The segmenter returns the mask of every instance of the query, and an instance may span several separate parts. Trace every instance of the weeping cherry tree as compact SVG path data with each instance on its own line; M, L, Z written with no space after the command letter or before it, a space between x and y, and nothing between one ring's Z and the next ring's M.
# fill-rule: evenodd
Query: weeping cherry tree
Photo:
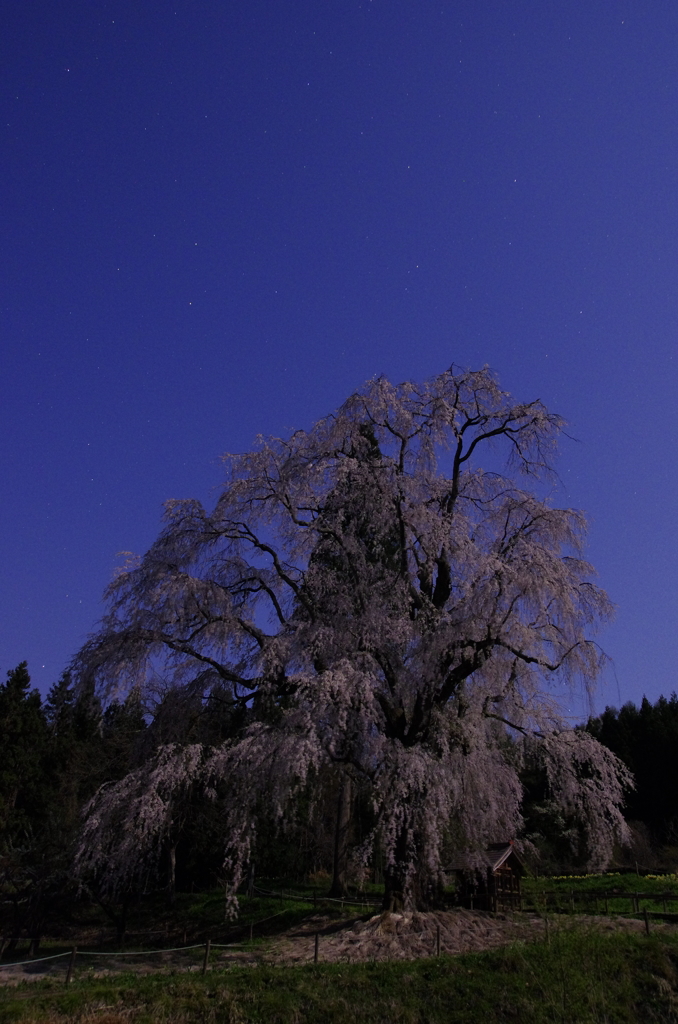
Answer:
M108 590L109 612L74 666L83 684L95 682L103 696L137 687L143 693L160 677L166 687L200 686L228 701L239 725L222 744L162 747L153 764L99 793L90 806L77 859L80 871L105 869L111 884L129 878L168 832L173 806L189 786L219 787L224 812L225 868L233 894L253 853L262 812L283 823L295 798L327 770L337 774L344 796L354 787L369 795L375 827L356 856L367 864L377 842L385 864L385 905L425 905L440 882L444 852L451 844L471 857L490 842L518 835L521 825L520 759L523 746L544 765L552 797L581 821L590 867L602 868L625 828L619 808L629 779L620 763L587 733L569 728L558 700L573 687L593 687L603 659L592 637L611 606L580 553L586 525L582 512L554 507L545 496L562 420L537 401L516 404L487 369L465 373L453 368L424 384L372 381L312 429L284 438L260 439L253 453L225 456L226 483L212 513L196 501L169 501L163 531L146 555L120 573Z

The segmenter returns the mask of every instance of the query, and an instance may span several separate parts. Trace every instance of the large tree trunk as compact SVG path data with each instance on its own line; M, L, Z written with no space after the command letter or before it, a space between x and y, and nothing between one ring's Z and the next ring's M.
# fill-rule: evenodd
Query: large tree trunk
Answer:
M383 909L392 911L411 910L427 910L444 906L444 893L439 880L422 870L417 862L411 868L412 849L409 842L408 828L404 826L400 831L394 852L394 863L386 866L384 872L384 888Z
M128 913L131 900L129 896L126 895L122 897L120 913L115 917L116 931L116 938L119 946L123 946L125 941Z
M168 848L167 877L167 899L170 907L174 907L176 900L176 841L171 841Z
M394 852L394 859L393 863L385 865L384 874L384 887L383 910L398 911L408 908L412 898L411 889L407 886L408 876L408 865L407 861L408 847L408 829L404 826L399 833Z
M341 782L338 801L335 834L333 869L333 879L329 895L335 897L342 897L347 895L347 875L352 805L352 784L350 778L344 776Z
M384 875L384 888L383 909L392 911L415 910L425 911L440 908L445 905L443 888L436 880L428 878L422 878L419 872L415 869L414 875L408 879L408 875L405 864L399 863L386 869Z
M119 946L124 943L128 914L131 898L129 894L126 894L121 897L120 908L120 912L116 911L114 903L109 903L105 900L94 890L91 894L96 903L101 907L105 914L114 925L116 932L116 940Z
M12 916L13 920L11 936L5 950L6 953L13 954L17 947L21 932L21 921L18 896L14 895L12 898L13 911Z

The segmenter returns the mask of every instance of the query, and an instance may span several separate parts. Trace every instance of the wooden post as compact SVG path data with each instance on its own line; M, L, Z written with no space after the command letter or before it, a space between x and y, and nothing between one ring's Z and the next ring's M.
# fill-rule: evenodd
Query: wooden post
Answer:
M314 963L318 964L319 950L319 933L317 932L315 933L314 948Z
M647 908L644 908L643 914L644 912L645 930L647 935L651 934L650 933L650 921L648 912Z
M571 906L571 911L574 915L575 910L575 906L574 889L571 889L571 894L570 898Z
M550 945L550 940L549 921L548 917L544 916L545 932L545 942L547 946Z
M249 928L249 941L251 942L253 939L253 923L250 923Z
M440 948L441 944L440 939L440 926L438 923L436 926L436 956L440 957Z
M211 946L211 940L207 939L205 946L205 950L203 963L202 970L202 975L206 975L208 964Z
M73 975L75 960L77 952L77 947L73 946L71 952L67 972L65 983L66 985L70 984Z

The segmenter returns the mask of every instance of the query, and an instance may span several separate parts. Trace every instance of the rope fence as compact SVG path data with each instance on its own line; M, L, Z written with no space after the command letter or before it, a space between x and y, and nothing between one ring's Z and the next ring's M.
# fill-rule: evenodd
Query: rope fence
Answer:
M190 945L178 947L165 948L156 950L125 951L115 952L77 950L78 955L87 956L105 956L110 957L139 956L175 952L181 952L204 947L204 942Z
M2 964L0 964L0 969L8 967L13 967L22 966L30 964L31 965L42 962L61 958L71 956L71 950L61 953L39 958L33 958L29 960L21 961L14 961Z
M197 943L175 947L166 947L159 949L127 951L97 951L77 949L77 947L64 952L43 957L33 957L29 960L15 961L0 963L0 969L29 965L33 965L43 962L73 956L73 949L77 950L75 956L103 957L112 958L146 956L179 952L187 952L192 950L205 948L206 943ZM285 909L267 917L243 926L243 928L249 927L251 942L253 929L274 919L286 913ZM211 949L238 949L244 946L244 942L220 943L215 943L208 940ZM4 948L4 940L0 940L0 949Z
M210 954L213 949L235 949L243 944L226 944L212 943L209 938L206 942L162 949L112 952L83 950L79 949L75 946L68 950L63 952L42 957L34 957L29 960L15 961L0 964L0 968L14 968L28 966L33 967L45 962L68 958L68 964L65 983L69 985L73 978L76 960L79 957L103 957L113 961L123 957L148 957L159 954L182 953L200 949L204 950L201 972L204 976L208 968Z
M522 911L532 910L539 913L550 911L557 913L591 913L608 916L619 915L640 915L647 911L654 917L663 917L670 920L678 917L678 893L665 892L661 893L626 892L611 890L579 890L572 888L568 890L545 890L530 892L499 892L491 894L506 909ZM487 894L479 892L475 894L468 894L461 899L461 905L468 909L482 909L481 905ZM646 904L656 907L661 904L661 910L651 910ZM646 906L641 908L641 902Z
M596 914L603 913L607 916L632 914L644 917L646 932L650 931L650 918L678 919L678 914L667 911L670 904L678 905L678 893L654 893L580 890L570 889L569 891L555 890L530 893L502 893L502 901L511 904L513 909L531 909L544 915L548 909L558 913L575 911L576 904L594 906ZM25 960L0 963L0 969L33 966L50 961L69 958L66 980L67 985L72 979L77 957L96 957L114 959L129 957L147 957L172 953L186 953L200 949L204 951L201 973L206 974L211 951L218 949L244 949L246 942L214 943L208 938L205 942L151 950L115 951L80 950L75 946L63 952ZM312 897L280 891L273 891L252 887L258 895L317 906L318 901L315 892ZM381 905L381 900L363 896L356 898L321 897L320 902L362 907ZM249 940L252 941L254 929L290 911L287 907L274 914L242 926L249 929ZM640 902L662 904L663 912L651 912L646 906L641 909ZM314 962L318 962L320 932L314 934ZM609 908L612 902L629 902L629 910ZM438 926L435 951L440 955L440 935ZM5 939L0 938L0 953L5 947ZM548 942L548 918L545 917L546 936Z
M201 949L205 950L202 973L206 972L210 953L212 949L242 949L245 943L214 943L209 939L204 943L200 943L150 950L120 951L100 951L84 950L73 947L68 951L43 957L33 957L29 960L15 961L0 963L0 971L4 968L14 968L22 966L33 966L44 962L66 958L70 958L66 982L71 980L76 957L103 957L111 959L117 959L123 957L145 957L162 954L188 952L192 950ZM288 912L284 909L276 913L241 927L249 927L250 941L252 941L254 929ZM0 938L0 950L4 949L5 940ZM270 895L263 890L262 895ZM280 894L275 893L276 898ZM306 900L302 902L314 902Z
M262 896L295 902L311 903L316 907L319 902L325 904L330 903L350 906L369 907L379 907L383 904L381 897L372 897L365 895L360 895L354 898L350 896L342 897L318 896L316 892L311 895L302 895L294 893L286 893L282 890L275 891L262 889L254 885L251 890Z
M151 950L119 951L103 951L81 950L74 946L68 951L43 957L33 957L28 960L0 963L0 969L27 966L34 966L47 961L69 958L66 980L67 985L72 979L77 957L102 957L112 959L124 957L146 957L162 954L187 952L198 949L204 949L202 974L206 973L212 949L242 949L245 943L213 943L209 938L205 943L201 943ZM253 887L257 894L265 897L309 904L316 906L318 902L317 893L310 896L273 891ZM354 900L350 898L321 897L321 902L361 907L374 906L382 901L362 896ZM249 938L252 942L254 929L289 912L286 908L242 927L249 928ZM319 936L316 932L315 939L315 961L317 963ZM0 950L4 949L5 941L0 939Z

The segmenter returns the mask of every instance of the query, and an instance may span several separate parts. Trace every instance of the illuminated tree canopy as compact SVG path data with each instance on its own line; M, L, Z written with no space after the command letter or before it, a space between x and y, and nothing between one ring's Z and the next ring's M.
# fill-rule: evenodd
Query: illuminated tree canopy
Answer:
M226 457L227 481L212 513L196 501L168 502L164 528L149 552L119 575L108 590L109 614L76 661L78 676L108 694L134 688L199 686L231 703L234 735L211 747L164 746L152 766L101 792L91 806L79 854L81 871L107 863L112 878L132 871L136 852L150 848L166 830L176 794L195 782L223 787L227 867L234 892L253 849L261 807L282 822L293 799L324 770L334 771L368 793L374 812L374 830L355 857L367 864L377 836L386 864L386 901L424 903L440 880L445 842L476 852L491 841L518 835L521 823L520 755L525 742L544 763L553 796L584 822L590 864L602 867L624 826L619 808L628 778L618 761L586 732L569 729L555 697L565 684L592 686L601 668L601 655L591 636L611 608L581 553L586 524L581 512L553 507L544 496L562 420L538 402L515 403L487 369L463 373L454 368L423 384L373 381L312 428L283 439L261 439L252 453ZM123 826L130 838L122 845L114 840Z

